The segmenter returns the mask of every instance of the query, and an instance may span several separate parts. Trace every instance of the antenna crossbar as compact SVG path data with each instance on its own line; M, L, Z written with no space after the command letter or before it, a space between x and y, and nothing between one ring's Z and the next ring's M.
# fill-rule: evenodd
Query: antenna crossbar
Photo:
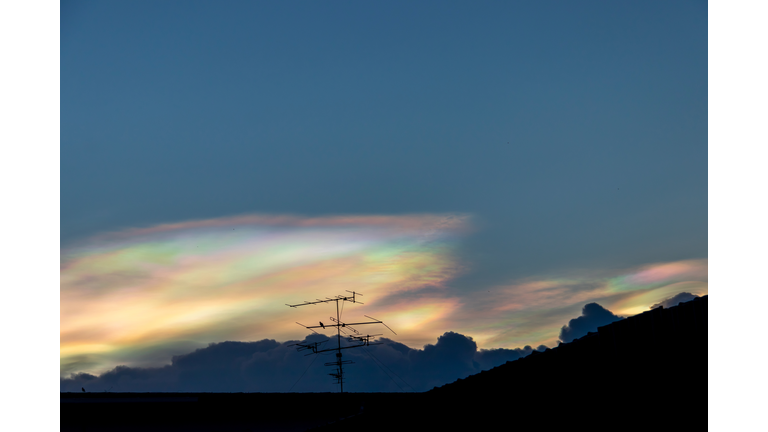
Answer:
M347 291L352 293L352 296L346 296L338 295L334 298L325 297L327 299L316 299L316 301L304 301L303 303L291 305L292 304L286 304L287 306L292 307L296 307L315 304L332 302L345 301L349 301L353 303L365 304L356 300L356 296L362 296L362 294L351 291Z
M339 302L343 302L348 301L353 303L364 304L356 299L357 296L362 296L362 294L352 291L346 291L352 294L351 296L339 295L333 298L328 297L314 301L308 301L298 304L286 304L287 306L295 308L301 306L335 302L336 306L337 314L336 318L330 316L330 320L335 324L325 324L320 321L318 326L307 326L298 322L296 323L319 335L314 329L319 328L325 329L335 327L337 331L337 347L320 350L317 346L328 341L292 344L291 346L297 346L297 350L312 350L311 354L318 354L326 352L336 351L336 361L325 363L325 366L337 366L336 372L328 374L336 378L336 383L340 385L340 392L343 392L343 365L355 363L352 361L346 360L342 360L342 350L381 344L376 342L371 343L371 339L381 335L361 335L360 332L350 325L382 324L395 334L395 332L380 320L366 315L371 321L367 322L347 323L340 321L340 317ZM347 330L353 332L357 335L346 336L350 342L353 341L359 342L359 344L341 347L341 332L347 334Z

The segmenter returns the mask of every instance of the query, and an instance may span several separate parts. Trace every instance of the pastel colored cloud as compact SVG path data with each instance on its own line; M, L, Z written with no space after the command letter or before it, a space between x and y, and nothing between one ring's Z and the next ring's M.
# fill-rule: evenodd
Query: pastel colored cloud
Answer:
M457 240L470 228L467 215L352 216L317 218L259 215L162 225L101 235L61 252L61 313L60 350L62 373L85 367L91 372L100 372L118 364L139 365L173 345L179 351L222 340L255 340L263 338L302 339L307 333L293 322L304 318L284 305L355 290L365 293L364 302L375 304L377 299L428 286L440 287L462 270L452 255ZM456 301L447 300L440 304L415 304L392 317L395 326L425 325L456 307ZM364 310L369 314L376 313L376 307ZM316 314L322 309L305 311Z
M581 313L584 304L596 302L617 315L628 316L648 310L650 306L681 292L707 295L707 259L658 263L620 270L591 270L555 273L515 280L499 286L458 289L450 281L468 269L455 258L459 240L472 229L466 215L349 216L318 218L258 215L171 224L102 235L62 251L60 359L62 376L74 372L100 373L120 365L153 367L168 364L173 355L186 354L211 342L260 340L266 338L282 341L303 339L309 332L294 322L312 326L335 315L335 305L329 304L291 308L285 306L352 291L361 292L364 305L344 304L342 320L348 322L366 321L365 314L383 320L398 333L396 337L381 325L359 326L364 334L382 334L416 349L434 341L435 337L451 330L473 337L480 349L557 345L560 328Z
M618 271L588 271L515 281L507 285L484 288L483 295L467 297L463 302L463 307L452 315L452 330L472 336L482 348L495 347L513 348L528 345L536 346L542 344L553 346L557 344L560 328L572 318L579 316L581 308L588 303L596 302L617 315L630 316L650 309L653 304L682 292L704 295L708 293L708 265L705 259L652 264Z

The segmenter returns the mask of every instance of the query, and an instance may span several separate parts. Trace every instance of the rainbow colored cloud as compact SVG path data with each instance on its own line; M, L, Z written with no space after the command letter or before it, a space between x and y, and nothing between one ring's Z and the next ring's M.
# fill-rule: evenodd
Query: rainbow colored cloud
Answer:
M347 290L364 292L363 301L373 306L378 299L428 286L442 286L461 270L453 255L457 240L470 229L467 215L352 216L315 218L255 215L163 225L102 235L61 252L61 290L60 353L62 374L77 371L99 373L120 364L135 365L151 364L159 355L181 354L210 342L272 338L282 340L301 339L308 332L294 323L303 317L284 305L339 294ZM387 319L397 327L426 326L457 306L456 300L425 304L412 303ZM371 315L378 311L375 307L364 310Z
M579 315L585 303L597 302L618 315L632 315L680 292L707 295L707 259L659 263L617 271L592 270L519 279L499 286L444 290L453 278L466 270L455 256L458 241L471 230L468 215L351 216L316 218L256 215L163 225L102 235L62 251L60 353L62 376L74 372L101 373L118 365L159 366L168 363L173 355L184 354L213 342L270 339L282 341L303 339L309 331L296 324L315 325L336 312L330 304L295 309L284 306L352 291L362 292L364 305L345 305L343 321L363 321L366 314L383 320L398 333L397 340L417 349L449 330L473 337L480 348L514 348L530 345L556 345L561 326ZM389 332L383 327L367 326L359 330L372 334Z
M483 296L466 299L463 308L452 317L455 330L473 336L481 347L514 347L543 344L551 347L557 345L560 328L571 319L580 315L581 309L587 303L595 302L621 316L630 316L649 310L650 306L681 292L687 292L702 296L708 294L708 259L699 259L662 263L658 263L616 271L587 271L541 278L530 278L487 289L489 293ZM484 310L482 316L471 312L478 310Z

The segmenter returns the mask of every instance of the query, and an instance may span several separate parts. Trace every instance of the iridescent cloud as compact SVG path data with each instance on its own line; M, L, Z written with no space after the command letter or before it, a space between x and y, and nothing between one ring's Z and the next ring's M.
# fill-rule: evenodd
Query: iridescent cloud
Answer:
M579 315L583 304L595 302L623 317L648 310L650 306L683 291L703 296L707 294L707 259L659 263L621 270L590 270L549 274L512 281L504 285L458 290L449 281L466 270L453 254L460 238L471 230L467 215L355 216L316 218L258 215L155 226L103 235L62 251L61 276L61 326L60 351L62 376L74 372L101 373L117 365L154 366L168 364L173 355L184 354L213 342L270 339L282 341L303 339L309 332L294 322L312 326L335 315L335 306L329 304L291 308L285 306L353 291L362 292L364 305L345 304L342 319L348 322L367 320L363 314L382 319L399 334L393 336L381 325L360 326L357 330L370 334L380 333L417 349L449 330L473 337L480 348L516 348L525 346L556 345L560 327Z
M284 305L354 291L363 291L366 304L375 305L377 299L428 286L441 287L461 270L452 255L457 239L470 228L466 215L352 216L317 218L254 215L156 226L103 235L62 251L60 352L62 373L81 371L97 373L119 364L138 365L154 363L160 355L181 354L204 344L226 340L256 340L268 337L283 340L303 338L308 333L294 322L326 317L332 310L311 306L302 314ZM413 303L386 318L388 323L405 329L417 326L429 328L429 323L441 318L456 307L457 301L448 299L440 302ZM375 307L364 310L373 316L377 311Z
M560 328L571 319L579 316L582 305L595 301L619 316L630 316L649 310L650 306L681 292L689 292L700 296L708 294L708 265L706 259L700 259L653 264L617 271L593 271L573 273L566 276L553 276L515 281L509 284L486 289L487 293L481 296L469 298L464 302L463 308L453 315L453 328L462 333L473 336L480 346L513 348L528 345L544 344L551 347L557 345ZM474 312L481 310L482 314Z

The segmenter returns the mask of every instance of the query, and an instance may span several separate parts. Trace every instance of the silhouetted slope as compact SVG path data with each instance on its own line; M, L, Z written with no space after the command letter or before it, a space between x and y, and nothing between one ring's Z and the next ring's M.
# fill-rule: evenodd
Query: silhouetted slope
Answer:
M591 430L667 430L680 429L689 430L706 428L707 410L707 295L668 309L659 308L600 327L598 331L566 344L516 360L429 391L421 406L366 407L366 413L343 421L333 426L335 430L350 430L362 427L386 430L397 427L442 429L469 428L499 428L510 429L522 426L534 426L548 430L553 427L584 428Z
M498 388L499 382L524 382L540 388L542 384L559 385L569 382L576 384L587 378L603 380L607 383L623 385L626 390L632 388L641 382L659 383L690 371L687 367L698 366L707 367L707 295L668 309L658 308L598 328L598 332L542 352L535 351L526 357L434 389L429 392L439 394L472 391L491 391ZM626 377L627 383L615 382L617 377Z

